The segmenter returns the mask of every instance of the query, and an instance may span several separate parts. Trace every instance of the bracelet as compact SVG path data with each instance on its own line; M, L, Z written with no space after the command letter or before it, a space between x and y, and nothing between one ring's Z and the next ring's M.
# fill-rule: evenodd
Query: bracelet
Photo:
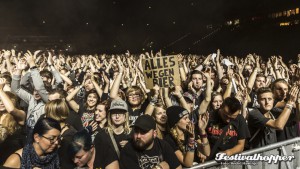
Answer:
M149 102L152 103L154 106L158 101L158 99L156 97L152 97L151 101Z
M37 69L37 66L32 66L34 67L30 67L30 69Z
M186 146L186 152L194 152L195 150L195 146Z
M154 103L150 101L150 103L149 104L153 106L155 106L155 103Z
M206 134L201 135L200 133L200 138L207 138L207 134Z
M182 94L180 98L179 96L178 99L180 99L184 96Z
M286 104L285 107L291 110L292 110L293 106L292 104Z
M209 142L205 142L207 143L202 143L199 145L203 147L209 145Z
M195 139L193 138L189 138L188 143L190 145L194 145L195 143Z
M275 69L275 71L279 71L281 69Z

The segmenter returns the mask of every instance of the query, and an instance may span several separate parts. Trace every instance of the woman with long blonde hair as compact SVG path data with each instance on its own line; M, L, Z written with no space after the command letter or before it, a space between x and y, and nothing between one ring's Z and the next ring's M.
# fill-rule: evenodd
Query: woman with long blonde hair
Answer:
M0 166L8 156L15 151L23 147L23 140L25 136L25 135L22 134L21 127L25 122L25 111L21 110L16 107L17 99L16 95L8 91L4 91L3 89L5 84L6 84L6 79L4 78L0 78L0 151L1 149L0 158ZM11 146L6 146L9 145Z
M112 100L111 104L110 105L109 113L107 118L107 122L108 124L104 131L100 132L96 135L95 142L99 140L103 140L104 139L109 141L109 142L115 150L117 155L119 156L120 151L127 143L130 138L131 129L129 125L129 121L128 108L126 102L120 99L116 99L118 100Z

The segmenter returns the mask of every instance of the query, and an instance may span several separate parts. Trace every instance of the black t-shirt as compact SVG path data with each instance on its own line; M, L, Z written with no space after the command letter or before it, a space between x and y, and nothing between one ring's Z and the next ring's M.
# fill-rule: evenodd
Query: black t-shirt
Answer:
M167 143L163 140L156 138L155 137L154 142L152 149L148 150L140 151L135 149L132 140L122 149L120 157L120 165L121 169L151 169L156 165L163 161L167 162L169 165L170 169L172 169L176 168L180 166L180 164L174 152L168 143Z
M81 123L80 115L74 111L70 109L70 112L66 120L66 124L67 123L74 127L77 131L81 131L83 128L82 121Z
M283 130L277 130L276 133L277 137L277 141L282 141L294 138L298 136L298 124L296 120L296 110L297 109L293 108L288 120ZM276 119L279 117L283 110L284 109L278 108L273 108L271 111L274 115Z
M118 157L114 149L109 140L111 138L103 137L104 134L105 136L105 131L103 130L101 130L95 137L94 143L96 152L94 163L94 168L100 168L104 169L105 167L113 162L118 160Z
M124 132L118 135L114 133L113 134L114 137L120 151L121 151L122 148L120 144L121 141L130 140L131 136L129 132L129 134L125 134ZM109 135L108 136L109 138Z
M78 114L79 114L83 127L89 126L88 125L89 123L94 120L94 115L95 115L93 110L87 110L86 105L85 107L84 103L81 103L79 106Z
M121 151L122 147L121 148L120 142L126 140L130 140L131 136L132 137L130 133L129 134L125 134L123 131L123 133L116 135L118 134L113 133L114 138L117 144L119 151ZM113 148L113 143L107 130L108 129L102 129L104 130L99 130L99 134L97 134L99 138L100 136L103 140L104 138Z
M239 139L240 140L245 139L250 137L250 134L247 126L246 121L243 116L240 114L233 120L231 120L230 125L227 130L225 135L224 135L223 139L217 149L217 150L214 155L219 152L227 150L232 148L237 145ZM224 129L228 124L223 121L219 114L218 110L214 111L209 114L209 121L206 129L207 131L208 138L210 145L211 149L212 149L222 133Z
M70 144L72 141L72 139L76 132L77 132L75 128L69 125L69 129L65 130L63 134L62 135L62 140L60 144L60 149L59 147L58 153L59 155L61 168L75 168L76 166L73 161L70 157L68 153L68 149Z
M266 126L266 123L271 119L266 117L257 109L251 109L253 110L249 111L248 122L248 127L251 134L251 137L252 141L248 143L250 144L248 145L252 148L264 147L263 146L278 142L277 141L276 132L276 130L272 128ZM257 133L255 132L258 132L256 136L253 136Z
M150 102L146 99L142 104L140 109L137 109L133 110L128 102L127 103L128 107L129 119L129 123L130 125L134 125L136 119L141 115L143 115L149 103Z

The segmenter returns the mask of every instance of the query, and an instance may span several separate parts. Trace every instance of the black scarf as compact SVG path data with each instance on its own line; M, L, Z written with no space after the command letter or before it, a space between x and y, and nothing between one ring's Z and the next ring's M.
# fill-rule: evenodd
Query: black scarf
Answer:
M51 152L53 153L46 154L46 156L41 158L36 153L32 144L27 144L23 149L21 165L21 169L31 169L34 167L38 167L44 169L56 169L60 168L59 165L59 159L57 151Z

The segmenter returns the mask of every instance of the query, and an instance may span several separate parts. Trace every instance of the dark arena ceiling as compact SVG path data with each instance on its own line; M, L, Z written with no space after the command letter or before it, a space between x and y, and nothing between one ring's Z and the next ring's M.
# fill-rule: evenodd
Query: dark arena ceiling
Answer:
M224 52L230 55L243 55L251 52L267 56L278 54L294 57L299 51L299 46L297 42L300 37L299 28L299 12L300 2L295 0L0 0L0 48L33 49L57 49L75 53L124 53L127 49L134 53L145 51L162 49L164 53L198 53L205 54L210 53L219 48Z

